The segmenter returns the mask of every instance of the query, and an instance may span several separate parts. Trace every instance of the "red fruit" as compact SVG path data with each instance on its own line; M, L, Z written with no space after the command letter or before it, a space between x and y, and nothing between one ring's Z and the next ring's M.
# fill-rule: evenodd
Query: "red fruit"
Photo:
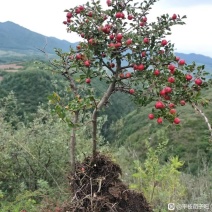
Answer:
M68 22L67 21L63 21L63 24L67 25Z
M196 78L198 79L195 79L195 84L196 84L200 86L202 84L202 80L200 78Z
M112 62L110 65L111 68L114 68L115 66L114 62L113 64Z
M177 117L175 118L174 119L174 124L179 124L181 120Z
M105 27L101 27L103 28L101 29L104 33L109 34L110 32L110 27L106 26L103 26Z
M79 45L78 44L76 48L79 50L81 49L81 46Z
M104 20L107 20L108 17L105 15L103 17Z
M146 45L147 44L149 43L149 38L145 37L143 41Z
M132 20L134 17L132 15L128 15L128 20Z
M180 57L176 56L175 59L177 61L181 60L180 59Z
M183 100L180 101L181 106L183 106L187 103Z
M165 100L170 100L172 98L170 96L166 95L164 97Z
M175 107L176 106L172 103L170 103L169 106L170 109Z
M163 102L159 101L157 103L156 101L155 108L157 109L161 109L165 108L165 104L164 106Z
M118 42L114 45L116 49L120 48L122 45L120 42Z
M71 17L72 19L72 13L70 12L68 12L66 16L66 17L70 19Z
M123 73L120 73L119 76L120 78L124 78L125 77Z
M185 60L182 59L178 61L179 66L180 65L184 65L185 64Z
M158 125L159 124L162 124L163 122L163 120L160 116L157 120Z
M112 5L112 4L111 0L107 0L106 2L108 6L108 7Z
M148 117L150 120L154 119L154 114L149 114Z
M160 72L157 68L154 72L155 77L156 76L160 75Z
M146 52L144 50L141 54L142 57L145 57L146 56Z
M81 54L77 54L76 57L77 61L78 60L82 59L82 55Z
M129 92L130 94L134 94L135 92L135 90L134 89L130 89Z
M71 19L67 18L67 23L70 23L71 21Z
M91 65L89 60L86 60L84 63L85 66L88 67Z
M186 80L190 81L192 79L192 75L188 74L184 77L186 77Z
M143 66L145 65L142 64L138 65L136 70L141 71L143 71L145 67Z
M175 82L175 78L173 77L169 77L168 80L168 82L173 83Z
M121 12L117 12L115 16L117 18L122 18L122 13Z
M88 14L89 17L92 17L93 15L92 11L91 10Z
M115 37L112 33L109 37L112 41Z
M76 14L78 14L82 11L78 8L76 8L75 11Z
M125 74L126 79L127 78L130 78L131 76L131 72L130 74L129 72Z
M147 17L143 17L142 20L143 22L147 22Z
M95 43L94 39L92 38L88 40L88 43L91 45Z
M113 48L115 47L115 44L114 43L110 43L109 42L108 47Z
M145 22L141 22L140 25L142 28L145 24Z
M102 56L103 58L107 56L106 55L105 53L102 53Z
M175 20L177 17L177 15L175 14L172 15L172 20Z
M84 38L85 36L85 34L83 33L81 33L81 37Z
M168 65L168 68L173 75L175 71L175 69L176 67L172 64Z
M124 13L121 13L121 18L124 19L125 17Z
M80 11L83 11L84 10L84 6L79 5L81 6L78 7Z
M171 93L172 92L172 88L170 87L165 87L165 92L167 93Z
M167 39L166 41L165 39L161 41L161 45L163 46L167 45L168 41L167 43Z
M128 39L126 42L126 45L131 45L132 43L132 39Z
M120 33L119 32L116 36L116 40L119 41L121 41L123 37L124 36Z
M89 84L91 81L91 79L90 78L86 78L85 82Z
M165 89L164 89L160 91L160 95L162 96L166 95L166 93Z
M172 114L176 114L176 110L174 109L170 109L170 113Z
M138 67L135 63L133 66L134 71L135 69L136 71Z

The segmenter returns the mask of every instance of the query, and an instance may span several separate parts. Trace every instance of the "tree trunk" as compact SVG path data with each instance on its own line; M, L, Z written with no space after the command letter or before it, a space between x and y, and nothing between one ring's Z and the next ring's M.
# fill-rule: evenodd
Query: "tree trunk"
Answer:
M114 80L110 85L107 90L106 92L100 101L97 105L93 112L92 119L92 133L93 149L93 158L95 158L97 153L97 119L98 115L97 114L99 110L103 107L108 100L115 89L115 85L116 81Z

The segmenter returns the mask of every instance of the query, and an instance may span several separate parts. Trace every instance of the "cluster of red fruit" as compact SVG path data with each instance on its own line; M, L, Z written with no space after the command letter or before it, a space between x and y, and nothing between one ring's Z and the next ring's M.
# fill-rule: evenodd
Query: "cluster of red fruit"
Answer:
M161 110L165 110L170 113L173 119L173 123L178 124L180 123L180 119L176 115L176 110L172 107L176 107L171 103L167 104L171 99L172 95L177 79L175 75L176 70L180 67L186 64L185 60L175 57L175 61L178 65L178 67L173 64L169 64L167 68L170 72L169 76L167 78L168 86L164 87L159 93L159 97L160 101L156 101L155 108ZM106 44L109 49L128 49L130 45L134 46L135 40L123 33L118 30L114 30L113 24L108 23L104 25L102 21L100 25L96 28L98 35L100 31L100 33L105 36L106 40L107 40ZM95 16L95 13L84 8L84 6L78 6L73 11L66 14L67 19L64 24L70 25L71 19L74 15L80 14L85 14L86 18L85 22L89 22L89 17ZM85 32L87 31L79 30L81 37L86 39L87 41L86 45L94 49L98 44L98 38L91 34ZM90 60L78 52L74 59L80 61L80 64L86 66L84 67L90 68L92 64L91 60ZM130 66L136 71L144 71L147 66L143 59L141 63L137 61L137 63ZM157 43L164 49L160 49L160 54L164 54L166 48L170 47L169 42L165 39L163 39ZM120 19L126 19L123 10L116 9L119 11L114 11L113 18ZM142 41L144 45L144 49L148 49L151 39L147 33ZM143 16L136 24L142 27L147 25L147 17ZM129 72L125 73L120 73L119 75L120 79L125 79L130 78L134 75ZM201 78L197 78L192 81L198 86L202 85L202 81ZM194 77L189 73L185 75L186 81L191 81ZM156 76L160 76L163 70L155 69L153 73ZM133 21L137 19L132 14L128 14L127 19ZM108 63L108 67L111 71L115 67L115 63ZM106 0L108 7L113 6L114 2L110 0ZM146 57L146 54L150 54L147 52L142 50L141 54L141 58ZM170 19L174 22L178 17L174 13ZM135 94L135 89L129 88L128 92L131 94ZM163 119L157 115L158 119L157 120L158 123L162 123ZM89 84L91 83L91 79L86 77L85 82ZM154 119L155 114L149 114L149 119ZM102 53L102 57L106 57L105 48ZM185 106L185 101L181 99L180 104ZM77 48L79 51L82 47L78 44ZM103 20L107 19L107 15L104 15ZM169 111L166 110L169 108ZM121 20L118 22L122 22ZM80 12L85 11L82 13Z
M161 101L157 101L155 105L156 110L157 109L161 109L161 110L169 108L169 113L173 115L173 123L175 124L179 124L180 122L180 120L177 116L176 118L176 109L174 109L175 105L173 103L169 103L169 105L167 106ZM166 100L170 100L170 96L168 95L172 92L172 88L168 86L166 87L160 91L160 96L161 96ZM178 57L175 58L175 59L178 63L179 66L182 66L186 64L185 60L181 59ZM176 69L176 67L172 64L168 65L168 67L171 74L174 74ZM200 78L196 78L194 81L195 84L199 86L202 85L202 81ZM171 84L175 82L175 80L174 76L170 76L169 78L168 76L168 82ZM191 81L193 77L192 76L191 74L186 74L185 77L187 81ZM160 124L164 123L163 122L163 118L158 116L157 121ZM160 70L156 69L154 72L154 75L159 76L160 74ZM151 113L151 114L148 115L149 119L154 119L155 117L155 115ZM183 106L186 104L185 100L181 100L180 103L181 106ZM168 43L163 40L161 43L163 46L163 44L165 45Z
M83 54L79 53L78 52L75 56L75 58L73 55L69 56L70 61L71 60L75 60L74 59L77 61L81 61L85 67L89 68L91 65L91 61L86 58ZM85 82L89 84L90 84L91 80L90 78L86 78ZM79 44L77 47L77 49L80 49L81 48Z
M169 113L174 116L172 117L174 118L173 121L174 124L179 124L181 120L177 117L176 116L177 112L175 108L174 110L175 105L173 103L169 103L169 105L167 106L161 101L157 101L155 105L156 110L157 109L162 109L160 110L164 109L169 108ZM158 117L157 119L157 123L161 124L163 123L163 119L162 117ZM151 119L151 120L155 118L154 113L153 115L152 113L148 115L149 119ZM185 105L185 101L183 100L180 101L180 102L182 106Z

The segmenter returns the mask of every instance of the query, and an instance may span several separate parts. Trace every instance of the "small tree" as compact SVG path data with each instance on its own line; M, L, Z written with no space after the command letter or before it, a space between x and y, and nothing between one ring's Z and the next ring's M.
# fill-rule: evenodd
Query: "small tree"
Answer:
M164 120L177 125L181 123L176 110L176 107L184 105L188 103L194 106L199 103L206 104L200 97L201 89L207 86L204 76L206 74L203 70L205 66L198 66L194 63L190 65L186 64L185 60L175 56L174 51L174 45L165 37L171 34L171 27L175 25L183 25L185 16L182 17L175 14L170 15L166 14L159 17L153 22L148 22L148 15L151 8L157 0L149 0L136 3L132 0L107 0L107 9L103 9L99 1L92 0L83 5L78 6L65 11L67 20L63 22L67 27L68 32L77 33L83 40L75 48L71 48L69 53L57 52L61 60L53 63L60 68L62 74L69 80L71 89L73 92L73 98L67 105L61 106L58 95L53 95L52 100L58 99L56 109L62 119L66 119L73 128L71 143L71 155L72 173L74 172L75 160L75 145L76 139L75 134L76 126L80 123L79 116L80 112L86 110L92 110L92 125L93 157L96 158L98 141L97 134L97 121L98 113L108 102L112 94L116 92L124 92L128 95L131 95L133 100L141 106L145 106L152 102L155 104L148 119L156 119L158 124L162 124ZM96 97L93 85L95 80L99 80L106 84L107 88L102 96ZM67 119L66 115L66 111L71 111L74 115L74 120Z

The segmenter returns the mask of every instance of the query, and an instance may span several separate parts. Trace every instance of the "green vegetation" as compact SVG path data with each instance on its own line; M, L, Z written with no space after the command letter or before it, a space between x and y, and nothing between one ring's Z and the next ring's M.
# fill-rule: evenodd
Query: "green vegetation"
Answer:
M24 68L17 73L0 72L4 79L0 83L1 92L0 123L0 147L2 154L0 154L0 211L4 212L8 211L19 212L24 209L31 212L55 210L70 198L67 190L69 167L69 155L68 151L70 139L70 130L65 123L52 114L48 106L48 96L54 91L62 90L60 96L67 95L66 86L61 78L44 70L37 69L38 65L29 61L23 64ZM110 156L119 164L123 170L122 178L135 189L142 190L157 212L164 208L169 200L175 200L179 203L210 203L212 195L211 191L212 173L211 158L212 152L209 140L209 132L203 118L191 108L183 105L180 110L183 118L182 125L179 129L171 125L167 127L156 124L154 120L148 120L149 107L135 110L135 105L130 103L128 95L118 93L110 100L111 107L106 107L104 114L108 116L101 118L98 130L100 137L100 151ZM92 145L91 137L87 139L90 129L89 123L78 130L77 135L78 140L77 147L77 158L80 162L91 151ZM94 81L97 93L103 92L105 86ZM211 106L203 109L208 118L212 120ZM211 98L211 90L206 90L204 96ZM177 193L172 191L173 186L178 188Z

